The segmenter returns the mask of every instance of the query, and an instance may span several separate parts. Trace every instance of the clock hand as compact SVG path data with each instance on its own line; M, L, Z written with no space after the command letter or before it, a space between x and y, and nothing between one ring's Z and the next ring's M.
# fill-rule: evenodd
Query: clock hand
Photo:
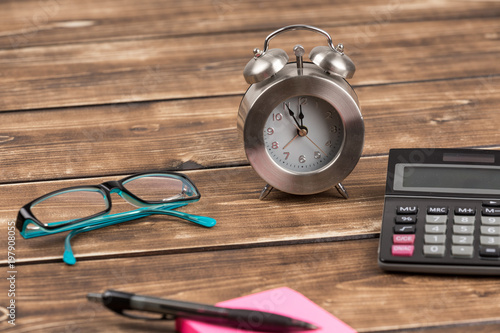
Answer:
M301 128L301 126L297 120L294 115L294 113L290 108L288 105L288 104L285 103L285 105L289 112L289 115L292 117L296 124L298 130L302 129Z
M297 120L294 115L294 112L289 108L288 104L285 103L285 105L289 111L290 116L294 119L295 123L296 124L294 124L297 129L298 133L298 135L302 137L307 135L308 131L306 127L302 126L300 126Z
M284 149L292 142L300 135L298 134L297 134L282 148Z
M304 115L302 111L302 106L303 105L299 104L299 113L298 117L299 117L301 123L300 126L301 128L304 127L303 123Z
M314 144L313 145L317 147L325 156L327 155L313 140L306 135L305 137L308 139L309 139L310 142Z

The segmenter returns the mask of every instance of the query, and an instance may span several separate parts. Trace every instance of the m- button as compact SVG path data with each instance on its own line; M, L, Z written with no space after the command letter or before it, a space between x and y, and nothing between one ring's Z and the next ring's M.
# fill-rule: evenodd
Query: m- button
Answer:
M500 208L485 208L487 207L483 208L482 215L489 216L500 216Z

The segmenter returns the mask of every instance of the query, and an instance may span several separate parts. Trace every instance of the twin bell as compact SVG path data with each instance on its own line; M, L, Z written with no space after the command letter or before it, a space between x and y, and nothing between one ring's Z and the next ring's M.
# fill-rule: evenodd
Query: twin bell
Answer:
M353 78L355 70L355 66L351 59L343 52L343 45L339 44L335 48L329 34L323 30L312 26L304 25L290 25L277 30L266 37L263 50L254 49L254 56L245 66L243 74L247 83L254 84L270 78L283 69L288 62L289 58L288 54L282 49L277 48L269 49L269 41L277 35L286 31L297 30L308 30L317 32L324 35L327 39L328 45L314 47L309 55L311 62L318 66L327 73L337 75L345 79ZM304 53L304 48L300 45L294 46L294 52L297 59L297 67L302 68L302 57Z

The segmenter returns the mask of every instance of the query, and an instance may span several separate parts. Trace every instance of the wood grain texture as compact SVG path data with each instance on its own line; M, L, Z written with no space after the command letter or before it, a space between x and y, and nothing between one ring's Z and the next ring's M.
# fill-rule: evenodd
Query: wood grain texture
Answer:
M201 201L179 209L188 213L213 217L217 220L217 225L210 230L182 220L165 216L150 217L79 235L72 240L72 246L77 258L85 258L147 255L157 253L171 253L201 250L309 242L313 242L350 237L374 236L380 231L385 175L386 157L365 158L344 183L351 196L349 200L341 199L334 189L314 196L294 196L275 191L264 201L257 200L260 191L265 184L250 167L229 168L186 172L202 193ZM120 178L103 178L29 183L0 186L0 210L2 214L0 224L0 233L6 233L8 223L16 218L18 208L44 194L57 189L77 185L95 184ZM64 238L66 233L26 240L19 237L16 248L19 262L30 262L62 259ZM120 210L134 209L117 195L113 197ZM7 239L0 239L0 248L6 247ZM5 266L6 258L0 258L0 264ZM351 214L356 210L356 218Z
M497 17L500 12L500 7L496 2L438 1L430 1L420 0L411 2L379 0L365 0L356 2L311 0L306 2L294 2L279 0L271 2L259 0L192 0L174 1L152 0L139 2L127 0L118 2L109 0L100 1L94 0L87 1L83 4L73 0L31 0L25 1L5 0L0 3L0 48L6 49L58 44L79 43L88 43L94 41L106 42L111 40L138 39L169 36L212 35L237 31L257 31L270 32L285 25L301 23L325 26L359 25L365 23L372 25L403 21L449 20L458 18ZM370 34L372 29L365 31Z
M20 110L82 105L126 103L135 101L158 100L225 95L242 94L248 87L242 77L243 68L251 57L253 48L262 45L266 32L237 33L177 38L170 37L103 43L62 45L0 50L0 110ZM346 52L357 65L357 75L349 82L354 85L383 84L405 81L430 80L472 76L488 76L500 74L496 63L500 53L500 22L496 17L464 20L394 23L356 27L324 27L346 45ZM274 39L271 47L290 49L301 39L306 49L325 44L323 36L304 31ZM376 29L371 34L357 34L355 28Z
M248 164L236 128L236 116L241 96L159 102L137 103L119 105L28 111L20 113L0 113L0 159L2 163L0 174L0 183L49 179L90 177L104 175L126 174L148 170L180 170L244 165ZM366 131L364 156L386 155L390 148L421 147L485 147L498 146L500 139L498 106L500 102L500 77L491 76L481 78L360 87L356 89L364 116Z
M7 249L7 227L23 204L51 190L74 185L99 183L150 170L184 170L201 190L202 200L179 210L217 218L218 224L210 230L171 217L155 216L78 235L72 242L78 261L73 268L62 263L64 234L26 240L16 235L16 282L17 326L14 330L4 321L0 321L0 331L31 332L174 332L172 324L126 320L85 300L85 294L111 288L175 299L212 303L286 285L298 291L361 332L487 333L500 331L500 295L497 278L383 273L377 266L377 249L383 203L388 148L433 147L467 147L500 149L500 62L500 1L417 0L413 1L383 0L335 1L161 0L87 0L5 0L0 2L0 249ZM256 199L264 183L248 165L235 127L238 105L247 87L241 74L255 47L262 47L265 36L279 27L296 23L312 24L332 33L334 43L342 42L358 68L352 83L358 94L366 126L365 146L360 163L344 183L352 198L344 200L333 190L305 198L273 191L264 202ZM308 52L313 46L326 44L323 35L295 31L273 39L270 45L291 51L295 44L302 43ZM7 303L6 252L0 259L0 318ZM131 208L114 194L115 212Z
M165 331L166 324L126 320L95 304L88 303L85 298L86 293L103 291L109 288L142 294L212 304L216 302L282 286L287 286L300 292L360 332L374 332L388 330L416 328L420 326L456 325L461 326L484 321L500 320L500 295L497 278L472 278L468 277L402 274L382 274L376 263L377 239L365 240L207 252L91 261L83 262L73 268L57 263L52 264L20 266L18 274L23 283L19 285L19 332L64 332L77 330L84 332L104 332ZM4 288L5 282L2 278L0 288Z

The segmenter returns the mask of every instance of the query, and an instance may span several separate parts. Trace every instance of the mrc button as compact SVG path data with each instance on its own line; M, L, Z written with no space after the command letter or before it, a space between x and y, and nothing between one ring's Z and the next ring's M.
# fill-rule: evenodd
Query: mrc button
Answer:
M448 213L448 207L441 207L433 206L429 206L427 209L427 214L436 215L444 215Z

